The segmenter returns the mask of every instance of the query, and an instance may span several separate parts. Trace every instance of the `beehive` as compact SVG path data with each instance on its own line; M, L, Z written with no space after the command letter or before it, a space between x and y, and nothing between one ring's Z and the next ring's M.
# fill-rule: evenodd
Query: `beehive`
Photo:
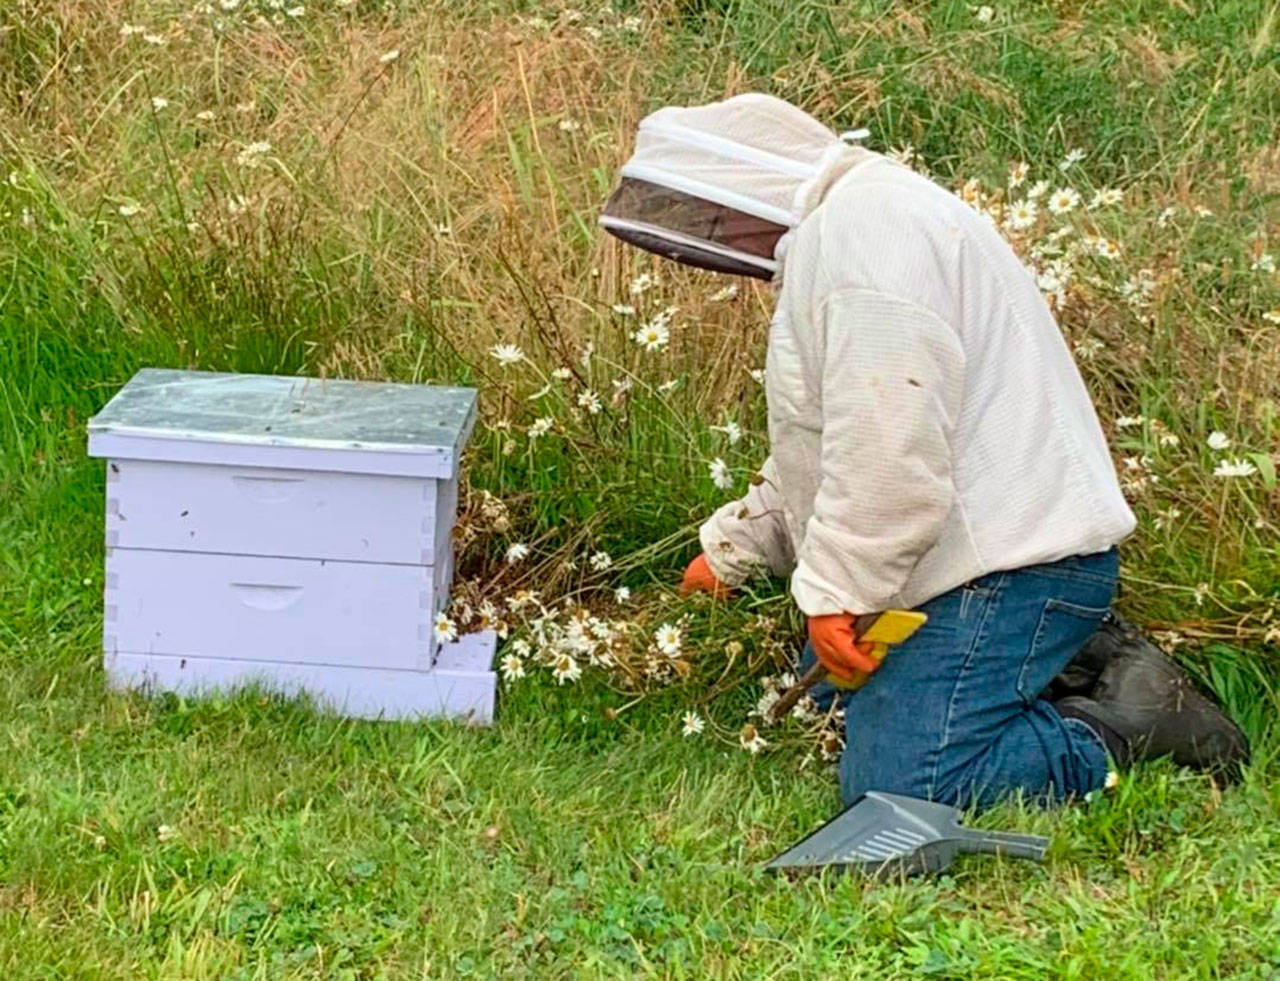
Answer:
M89 454L107 459L104 659L108 681L117 686L195 693L256 683L289 693L305 691L321 703L350 716L396 718L443 714L487 722L492 718L495 686L492 634L475 634L443 645L435 639L434 618L447 606L451 582L460 457L474 422L476 397L471 389L149 369L137 373L89 423Z

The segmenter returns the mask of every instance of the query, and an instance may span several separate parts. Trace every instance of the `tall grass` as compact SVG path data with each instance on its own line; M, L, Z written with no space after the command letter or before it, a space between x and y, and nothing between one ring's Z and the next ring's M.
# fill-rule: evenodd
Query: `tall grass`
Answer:
M1123 187L1124 209L1099 227L1123 240L1125 270L1150 269L1159 284L1153 305L1139 310L1081 280L1060 313L1067 334L1104 345L1083 365L1105 421L1142 415L1143 426L1114 433L1118 456L1152 459L1159 480L1133 492L1144 526L1128 551L1129 603L1151 619L1220 637L1262 638L1275 617L1275 494L1269 470L1250 481L1215 480L1205 438L1216 428L1257 461L1275 452L1280 345L1264 313L1279 304L1275 275L1249 268L1271 245L1277 191L1275 13L1255 4L1221 4L1196 19L1164 3L1076 10L1032 3L981 21L965 3L922 5L740 2L651 5L627 11L422 4L320 4L293 16L280 4L79 3L55 8L22 0L1 13L3 154L3 383L5 472L39 504L53 483L93 484L94 468L80 465L83 420L141 364L479 384L489 429L473 459L473 482L514 500L521 538L589 519L600 545L625 553L691 528L721 497L706 478L709 459L726 453L709 427L734 417L750 435L733 460L741 478L763 454L761 393L747 372L761 363L769 293L752 286L730 304L707 300L719 284L620 248L596 232L594 218L638 117L660 102L705 99L760 85L796 100L837 126L867 124L879 148L913 147L918 161L946 183L978 178L999 187L1010 160L1028 161L1032 174L1079 188ZM631 321L610 311L642 270L661 278L638 312L679 307L669 351L645 357L628 338ZM554 407L526 401L554 367L574 371L556 417L565 437L507 454L514 433ZM629 378L638 385L622 404L588 417L573 404L573 391ZM519 344L530 363L505 372L485 353L496 342ZM1073 148L1086 156L1069 174L1056 165ZM667 576L688 548L665 553Z

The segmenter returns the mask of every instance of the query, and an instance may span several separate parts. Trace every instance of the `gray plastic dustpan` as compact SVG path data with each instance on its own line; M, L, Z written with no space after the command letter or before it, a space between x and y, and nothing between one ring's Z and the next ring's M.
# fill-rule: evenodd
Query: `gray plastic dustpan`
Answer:
M765 869L774 872L812 872L832 867L888 877L940 872L948 867L957 853L986 853L1042 861L1049 840L1042 837L964 828L959 822L959 808L889 793L868 792L830 821L769 863Z

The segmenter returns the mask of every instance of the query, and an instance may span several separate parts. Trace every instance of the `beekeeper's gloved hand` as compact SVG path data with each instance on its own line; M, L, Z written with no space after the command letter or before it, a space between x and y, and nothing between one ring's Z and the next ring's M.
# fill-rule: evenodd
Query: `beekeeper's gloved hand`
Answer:
M720 581L712 570L704 554L699 554L689 565L684 574L680 590L680 596L687 596L695 592L707 592L717 599L726 599L732 596L732 589Z
M843 614L808 617L808 633L815 655L827 670L839 680L848 684L855 683L861 675L871 674L880 667L881 661L874 657L875 644L854 641L854 616Z

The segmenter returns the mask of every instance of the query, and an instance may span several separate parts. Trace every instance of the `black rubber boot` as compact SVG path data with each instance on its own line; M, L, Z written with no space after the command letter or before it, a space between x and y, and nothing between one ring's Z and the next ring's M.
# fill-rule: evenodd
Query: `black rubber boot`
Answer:
M1119 764L1171 756L1176 763L1212 773L1225 783L1238 779L1250 756L1247 738L1213 699L1201 691L1176 662L1135 630L1123 635L1089 695L1067 695L1056 703L1063 716L1080 718L1099 732ZM1113 639L1121 634L1118 629L1109 632ZM1123 743L1112 745L1117 736Z
M1135 638L1142 638L1141 632L1135 625L1111 611L1106 616L1095 633L1061 673L1054 678L1042 696L1052 701L1074 695L1090 695L1104 670L1111 661L1133 646Z

